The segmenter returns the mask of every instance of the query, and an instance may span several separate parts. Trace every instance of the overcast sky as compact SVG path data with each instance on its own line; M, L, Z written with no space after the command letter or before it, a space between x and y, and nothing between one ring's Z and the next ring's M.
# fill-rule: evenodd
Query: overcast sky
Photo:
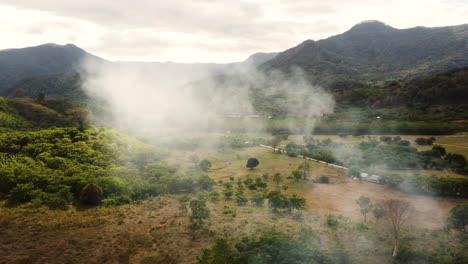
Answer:
M248 55L261 51L280 51L294 46L307 39L317 40L344 32L355 24L364 20L379 20L397 28L407 28L417 26L442 26L463 24L468 23L468 0L290 0L192 0L59 0L0 0L0 31L2 35L0 49L25 47L53 42L59 44L72 43L94 54L112 60L199 62L227 62L244 60Z

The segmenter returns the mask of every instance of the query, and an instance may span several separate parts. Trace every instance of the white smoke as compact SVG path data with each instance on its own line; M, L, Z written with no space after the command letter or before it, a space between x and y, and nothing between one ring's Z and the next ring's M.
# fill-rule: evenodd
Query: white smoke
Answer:
M297 120L301 121L300 128L306 133L312 132L315 120L325 114L333 112L334 104L333 97L321 88L310 84L302 70L295 69L286 74L281 72L262 72L250 63L231 65L188 65L140 63L98 63L86 60L83 64L85 75L84 90L90 97L105 102L111 115L105 117L113 126L146 136L173 134L182 131L212 131L221 129L232 122L246 131L263 129L262 125L277 117L270 115L267 110L259 110L259 105L270 104L274 107L280 107L284 114L280 119L293 120L283 122L297 131ZM255 114L256 118L241 118L233 119L232 116L246 116ZM260 96L264 99L255 99L254 93Z

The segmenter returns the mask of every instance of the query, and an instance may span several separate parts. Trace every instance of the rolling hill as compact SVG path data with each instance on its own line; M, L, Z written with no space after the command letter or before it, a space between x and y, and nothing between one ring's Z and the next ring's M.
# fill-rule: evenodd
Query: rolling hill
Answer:
M354 26L349 30L341 34L317 41L307 40L299 45L280 53L274 58L262 64L260 68L266 71L275 70L287 71L292 67L298 67L303 69L309 78L319 84L332 88L339 88L343 81L348 84L343 86L355 86L378 83L383 80L402 79L433 73L441 72L451 69L468 65L468 24L456 26L440 27L434 28L418 27L407 29L397 29L378 21L366 21Z

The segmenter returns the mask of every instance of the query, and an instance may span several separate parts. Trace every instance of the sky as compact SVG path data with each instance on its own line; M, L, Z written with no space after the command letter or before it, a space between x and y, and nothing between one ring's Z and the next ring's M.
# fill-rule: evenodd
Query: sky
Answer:
M109 60L139 61L210 62L224 63L244 60L253 53L280 51L293 47L308 39L318 40L342 33L361 21L370 20L378 20L397 28L408 28L418 26L432 27L464 24L468 23L468 0L329 0L325 1L311 0L176 0L73 0L0 0L0 31L2 35L0 49L28 47L48 43L66 44L71 42L91 53Z

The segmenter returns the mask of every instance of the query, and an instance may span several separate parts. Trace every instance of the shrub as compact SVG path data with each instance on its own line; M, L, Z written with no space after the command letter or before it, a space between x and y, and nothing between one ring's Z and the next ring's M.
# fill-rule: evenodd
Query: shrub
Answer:
M80 194L80 200L83 204L94 205L96 205L95 206L100 204L103 196L103 188L97 185L93 184L87 184L83 189Z
M206 172L210 169L212 165L211 162L205 159L206 160L202 160L199 164L200 169L205 172Z

